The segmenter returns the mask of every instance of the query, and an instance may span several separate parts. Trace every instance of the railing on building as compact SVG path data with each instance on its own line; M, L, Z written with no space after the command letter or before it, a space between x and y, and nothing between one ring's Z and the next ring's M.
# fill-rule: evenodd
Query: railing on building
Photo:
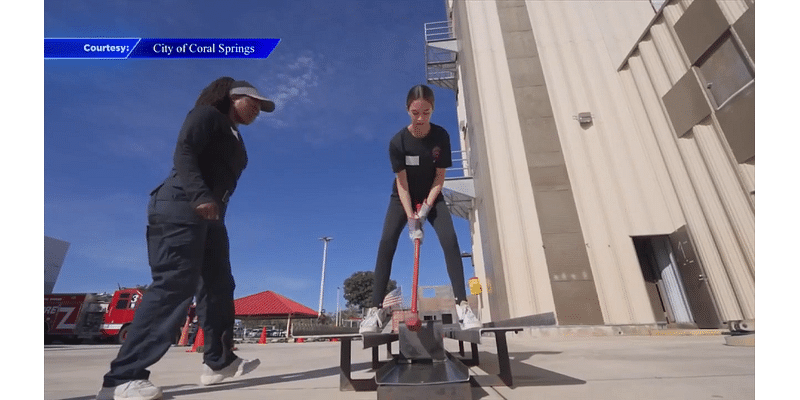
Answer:
M450 178L451 179L459 178L470 177L468 161L466 158L466 151L460 150L451 151L452 155L452 166L446 169L446 179Z
M462 150L452 151L452 156L453 166L446 170L444 187L442 192L451 214L468 220L473 206L473 202L475 195L473 183L466 152Z
M425 36L426 42L432 42L450 40L455 38L453 29L453 25L451 21L443 21L437 22L425 23Z
M426 73L427 82L438 86L456 91L457 83L457 42L454 34L452 22L448 21L426 23L424 27L425 31L426 50L425 51Z
M457 75L458 43L454 31L454 27L451 21L425 23L425 54L426 78L428 83L457 92L458 74ZM466 151L452 151L453 166L447 169L442 193L450 211L454 215L469 220L475 194Z

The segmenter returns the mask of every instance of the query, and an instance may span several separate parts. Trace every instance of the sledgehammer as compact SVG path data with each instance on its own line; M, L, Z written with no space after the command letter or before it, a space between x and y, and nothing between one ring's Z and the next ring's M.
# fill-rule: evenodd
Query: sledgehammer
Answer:
M420 253L420 239L415 239L414 242L415 252L412 288L411 311L411 315L406 318L405 323L409 330L416 332L421 328L421 322L418 316L417 302L418 292L419 255Z
M407 328L411 331L417 332L421 327L421 322L418 316L417 302L418 294L418 285L419 263L421 240L418 238L414 240L414 263L412 285L411 311L411 315L406 317L405 322ZM417 211L419 211L421 204L417 206Z

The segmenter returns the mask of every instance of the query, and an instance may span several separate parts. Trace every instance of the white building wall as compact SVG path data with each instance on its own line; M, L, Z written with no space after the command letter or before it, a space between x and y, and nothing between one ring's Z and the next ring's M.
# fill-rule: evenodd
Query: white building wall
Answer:
M725 320L754 319L755 285L755 220L754 211L755 179L754 164L736 164L721 129L713 115L698 123L685 138L678 138L670 123L668 114L660 100L691 68L673 27L693 1L670 1L656 18L620 69L620 75L625 82L627 94L633 104L640 102L644 109L633 113L639 124L650 126L661 156L665 161L670 180L679 198L679 203L693 236L697 251L703 262L721 319ZM748 9L747 0L726 0L716 2L731 25Z
M677 139L661 99L689 68L672 27L692 1L671 1L657 15L648 2L528 0L525 5L529 19L549 98L532 100L550 102L605 324L646 324L654 322L632 236L667 235L686 225L705 269L721 320L754 318L754 163L735 164L720 128L713 116L693 128L689 139ZM459 44L459 121L467 126L462 135L462 146L468 150L477 195L473 215L473 261L484 286L483 321L554 311L554 299L529 170L537 161L526 153L503 34L496 1L451 1ZM733 23L747 10L749 0L717 1L726 18ZM582 127L574 117L580 112L592 112L593 123Z
M669 234L679 227L670 215L669 197L663 197L646 149L638 137L637 127L629 117L631 112L616 70L620 60L637 38L654 14L651 6L644 2L609 2L531 1L527 6L568 170L604 317L606 324L654 323L652 312L647 301L639 263L631 239L633 235ZM583 128L574 118L580 112L592 112L593 124Z
M471 73L478 77L476 91L481 94L479 107L483 126L474 126L473 136L482 138L481 142L472 146L481 146L487 156L483 163L472 167L476 169L476 186L483 179L490 181L492 186L491 191L482 191L476 205L479 211L491 212L496 224L491 227L497 234L498 241L492 250L496 268L503 268L505 272L503 282L494 282L488 277L488 284L494 286L503 285L507 298L514 298L513 302L508 302L509 318L551 311L554 307L546 269L533 266L546 266L537 220L527 167L527 163L514 99L496 7L492 2L465 2L466 21L472 29L472 40L470 52L474 55L474 64L469 67ZM493 205L492 209L488 211L482 203L489 199ZM518 266L512 271L506 267L511 263ZM491 195L491 199L480 198Z

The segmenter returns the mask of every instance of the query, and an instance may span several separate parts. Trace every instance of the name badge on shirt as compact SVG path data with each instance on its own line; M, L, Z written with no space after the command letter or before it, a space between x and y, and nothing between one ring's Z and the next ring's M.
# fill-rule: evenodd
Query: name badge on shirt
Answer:
M406 156L405 158L407 167L408 166L419 166L419 156Z

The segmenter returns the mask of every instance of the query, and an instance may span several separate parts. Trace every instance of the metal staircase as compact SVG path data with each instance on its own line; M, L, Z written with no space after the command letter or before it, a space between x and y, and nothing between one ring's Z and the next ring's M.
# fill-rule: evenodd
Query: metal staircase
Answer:
M427 82L441 87L457 91L457 64L458 44L454 34L452 22L448 21L439 22L425 23L425 32L426 48L425 52L426 70L426 74Z
M425 39L426 43L425 52L426 78L428 83L457 92L458 75L457 71L458 51L458 44L451 21L425 23ZM468 220L472 209L475 192L473 182L467 163L465 151L453 151L453 162L454 166L448 169L442 192L451 214Z

